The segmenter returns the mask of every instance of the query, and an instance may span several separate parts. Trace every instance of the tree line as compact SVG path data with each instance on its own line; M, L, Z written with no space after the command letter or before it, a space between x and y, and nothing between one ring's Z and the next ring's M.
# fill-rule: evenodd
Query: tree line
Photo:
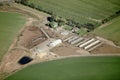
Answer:
M102 24L104 24L117 17L120 16L120 10L117 11L113 14L106 18L102 20Z

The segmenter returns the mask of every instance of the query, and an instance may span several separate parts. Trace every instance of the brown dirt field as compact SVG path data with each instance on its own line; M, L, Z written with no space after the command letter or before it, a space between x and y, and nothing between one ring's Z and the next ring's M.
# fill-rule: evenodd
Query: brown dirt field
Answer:
M61 44L61 45L54 48L50 50L52 52L60 56L65 56L78 55L83 55L90 54L88 52L78 47L74 47L74 46L67 43L65 43Z
M46 37L38 27L33 26L31 27L29 26L25 28L25 29L21 34L19 38L19 40L18 44L25 47L30 49L31 48L35 46L36 45L41 43L47 39ZM41 39L34 42L33 41L39 38L40 38L41 38Z
M120 54L120 48L107 44L102 44L102 45L98 47L92 51L91 50L91 54Z

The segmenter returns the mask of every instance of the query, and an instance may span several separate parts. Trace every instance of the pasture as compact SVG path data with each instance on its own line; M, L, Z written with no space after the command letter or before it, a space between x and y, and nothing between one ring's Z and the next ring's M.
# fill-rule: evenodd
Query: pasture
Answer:
M43 62L38 64L32 65L23 69L8 77L4 80L120 80L120 75L119 77L120 72L119 67L120 69L120 57L106 57L100 56L102 57L80 57L64 59L60 60L56 60L45 62Z
M120 9L120 5L119 0L91 0L93 1L89 0L28 0L27 4L35 7L36 8L49 12L52 12L58 15L59 16L69 19L71 19L77 22L82 23L92 23L96 25L100 23L101 20L106 18L113 14Z
M115 44L120 45L120 17L116 17L118 18L112 20L110 25L106 26L102 28L97 28L93 33L97 35L110 40L114 42Z
M8 12L0 12L0 60L1 60L3 56L7 51L13 41L15 37L16 36L17 36L18 31L22 28L25 22L25 18L23 18L21 14L14 13Z

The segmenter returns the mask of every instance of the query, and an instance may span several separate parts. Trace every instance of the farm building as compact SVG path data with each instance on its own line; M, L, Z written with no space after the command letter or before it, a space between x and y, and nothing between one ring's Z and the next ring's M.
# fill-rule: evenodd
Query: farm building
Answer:
M62 43L62 40L60 39L56 40L55 40L49 43L48 46L50 47L54 47Z

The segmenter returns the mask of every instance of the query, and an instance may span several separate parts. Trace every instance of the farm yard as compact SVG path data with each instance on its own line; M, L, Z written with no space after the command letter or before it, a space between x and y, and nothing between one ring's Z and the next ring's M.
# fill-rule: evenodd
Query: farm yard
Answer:
M15 2L6 2L0 3L0 28L1 26L0 33L0 60L2 60L0 63L0 80L34 80L32 79L39 80L78 80L90 80L88 79L97 80L119 80L120 78L119 76L120 72L119 68L120 66L120 35L119 37L120 30L119 26L120 16L119 17L120 11L120 4L119 0L68 0L28 0L15 0Z
M65 17L63 18L71 19L77 22L82 23L92 23L96 25L100 23L101 21L102 20L108 17L113 14L117 11L118 11L120 7L119 0L93 0L95 1L87 0L69 0L69 2L66 0L49 0L51 1L47 0L29 0L24 4L30 5L35 8L42 10L46 12L53 13L57 15L58 16ZM107 3L107 8L106 6Z
M24 24L26 19L23 17L23 15L15 13L7 12L0 12L0 29L1 27L0 32L0 48L1 46L0 51L0 60L1 60L3 56L7 51L9 47L13 41L13 40L15 37L15 35L16 37L18 32L21 28L21 26L22 28Z
M38 27L32 26L31 27L30 26L26 27L26 28L22 34L21 32L21 36L19 38L19 44L24 47L29 49L32 48L38 44L42 43L43 42L47 39L46 37ZM29 36L28 37L28 35L29 35Z
M120 63L120 58L118 57L107 57L103 56L105 57L81 57L71 58L59 60L55 60L41 63L29 66L30 67L24 68L25 69L19 71L5 79L6 80L34 80L32 79L41 80L72 80L90 80L88 79L95 80L119 80L120 78L119 73L120 75L120 69L119 71Z

